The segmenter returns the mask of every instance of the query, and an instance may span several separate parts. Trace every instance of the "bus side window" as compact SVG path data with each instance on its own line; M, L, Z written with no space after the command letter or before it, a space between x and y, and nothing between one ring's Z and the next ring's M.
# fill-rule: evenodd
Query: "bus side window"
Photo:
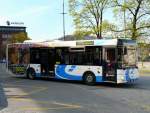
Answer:
M56 49L56 64L60 64L61 62L61 50L60 49Z
M83 65L83 61L84 63L83 58L84 56L82 52L74 52L70 53L69 57L70 55L69 64L74 65Z
M75 54L76 53L70 53L70 57L69 64L77 65L77 60Z
M56 64L69 64L69 55L68 48L57 48L56 51Z
M85 65L92 65L93 63L93 59L92 61L93 57L92 59L93 56L92 53L88 52L86 52L85 55Z
M98 47L92 47L94 48L89 47L89 49L87 46L85 54L85 65L97 65L98 66L102 64L102 48Z
M68 65L69 65L69 55L67 53L64 57L64 63Z
M93 55L94 53L94 60L93 64L96 65L101 65L102 58L102 54L101 51L103 51L99 48L95 48L94 51Z

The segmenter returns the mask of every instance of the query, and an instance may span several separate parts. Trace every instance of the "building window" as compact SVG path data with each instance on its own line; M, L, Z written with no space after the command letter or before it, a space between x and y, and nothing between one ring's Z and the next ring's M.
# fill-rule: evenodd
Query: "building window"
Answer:
M2 34L2 38L5 39L11 38L11 35L9 34Z

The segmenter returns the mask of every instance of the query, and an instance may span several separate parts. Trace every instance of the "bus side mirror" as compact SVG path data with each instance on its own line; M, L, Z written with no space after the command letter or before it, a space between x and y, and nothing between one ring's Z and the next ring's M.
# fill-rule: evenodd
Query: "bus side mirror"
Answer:
M134 67L138 69L138 66Z
M124 55L128 54L127 53L127 48L125 46L124 51Z

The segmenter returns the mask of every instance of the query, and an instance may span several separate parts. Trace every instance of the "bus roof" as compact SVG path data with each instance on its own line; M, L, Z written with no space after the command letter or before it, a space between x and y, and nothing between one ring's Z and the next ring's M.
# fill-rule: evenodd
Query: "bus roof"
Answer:
M103 46L114 47L118 45L136 45L136 42L132 40L126 39L98 39L94 40L83 40L67 41L56 40L44 42L32 42L18 43L10 44L7 46L12 47L18 47L22 48L33 47L74 47L89 46Z
M85 46L117 46L117 39L99 39L95 40L82 40L68 41L57 41L59 40L55 41L45 42L51 47L68 47L66 46L70 47L74 47Z
M8 44L8 47L23 48L27 48L34 47L47 47L49 46L43 43L14 43L12 44Z

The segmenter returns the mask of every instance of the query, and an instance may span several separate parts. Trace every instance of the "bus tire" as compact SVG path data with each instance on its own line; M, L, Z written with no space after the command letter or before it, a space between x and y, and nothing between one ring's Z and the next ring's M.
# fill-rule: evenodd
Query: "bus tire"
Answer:
M35 73L34 69L31 68L27 70L27 78L31 79L32 80L36 79L35 78Z
M94 85L96 81L96 79L95 75L91 72L85 72L83 76L83 80L85 84L90 85Z

